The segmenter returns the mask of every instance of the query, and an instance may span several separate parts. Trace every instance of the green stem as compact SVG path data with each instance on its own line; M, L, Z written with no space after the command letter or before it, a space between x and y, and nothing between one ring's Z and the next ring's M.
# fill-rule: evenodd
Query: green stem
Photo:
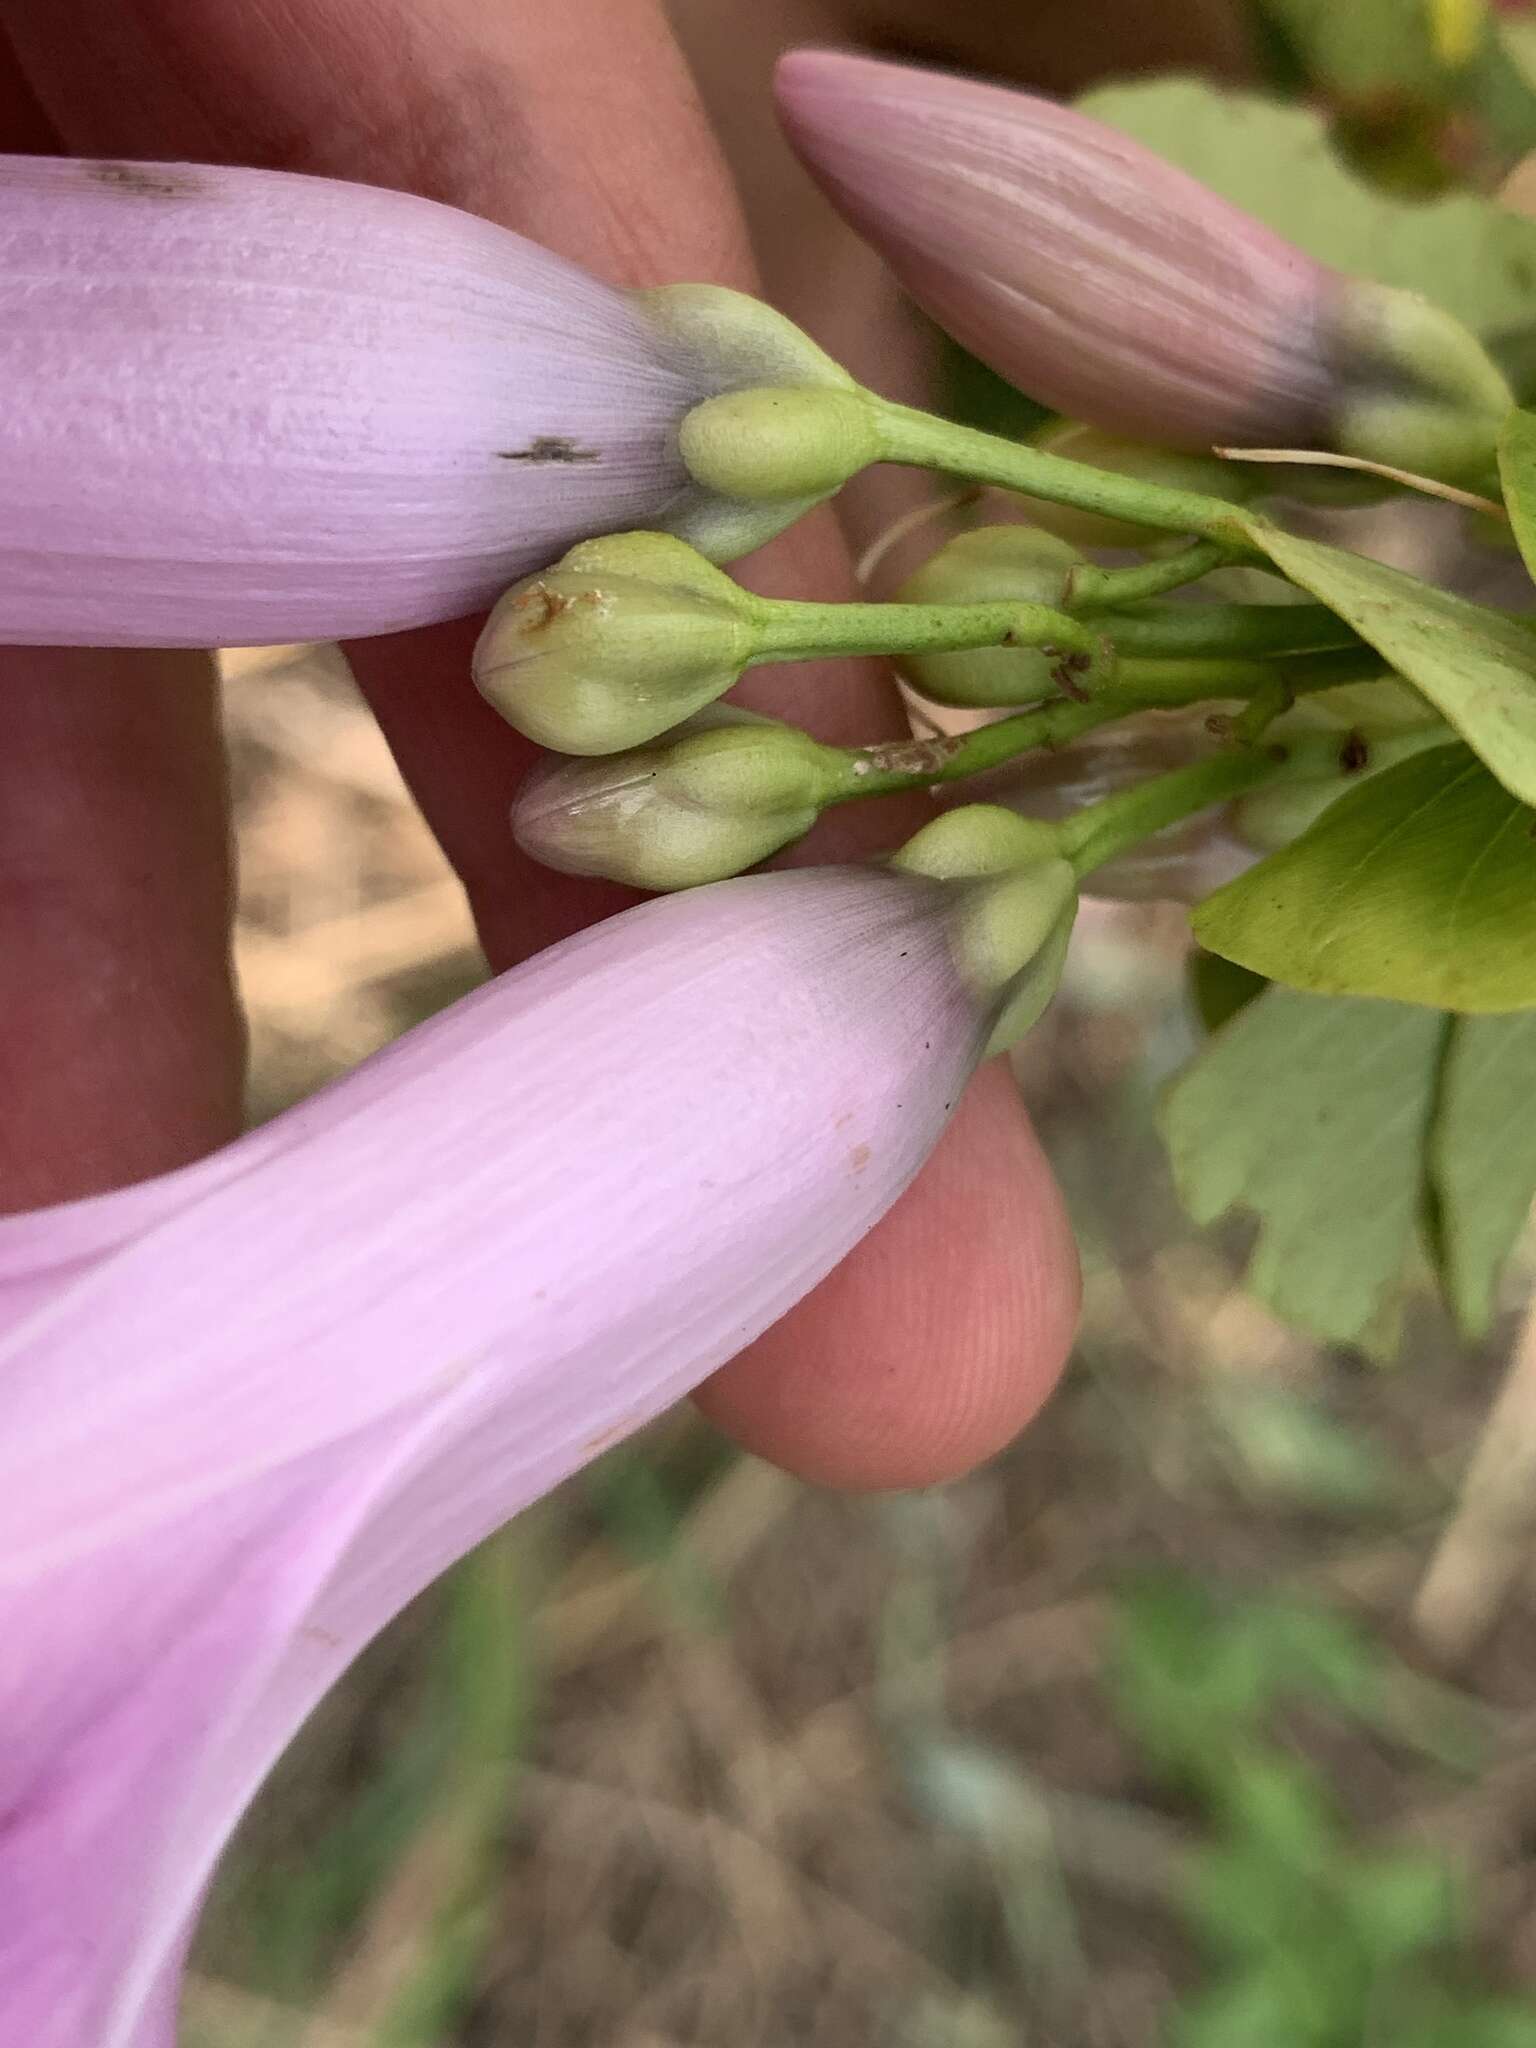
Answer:
M1036 749L1060 749L1100 725L1118 720L1141 706L1130 701L1101 699L1090 703L1056 699L958 736L881 743L838 750L842 756L842 785L822 802L829 804L914 791L969 779Z
M842 655L938 652L1005 646L1045 647L1092 658L1106 651L1104 633L1061 612L1039 604L1009 600L967 604L830 603L752 599L751 612L758 643L746 665Z
M1239 656L1284 653L1308 653L1361 647L1357 634L1322 604L1271 604L1166 604L1124 613L1101 613L1095 620L1122 654Z
M1234 550L1209 540L1199 540L1178 551L1128 568L1108 569L1087 561L1071 569L1064 601L1078 613L1134 603L1184 586L1232 562Z
M1153 528L1201 536L1245 555L1252 552L1244 514L1226 501L1197 493L1172 489L1139 478L1095 469L1049 453L946 421L865 392L882 460L925 468Z
M1156 778L1087 806L1057 828L1062 852L1081 879L1124 852L1198 812L1227 801L1265 781L1308 771L1322 773L1336 759L1337 742L1325 738L1321 745L1313 740L1227 752Z
M1145 711L1181 709L1211 701L1245 700L1261 708L1265 723L1297 697L1352 682L1378 679L1385 673L1377 657L1324 655L1291 664L1129 661L1118 672L1112 689L1085 702L1056 698L961 735L828 749L841 759L834 788L820 799L824 806L956 783L990 771L1036 749L1060 749L1101 726Z

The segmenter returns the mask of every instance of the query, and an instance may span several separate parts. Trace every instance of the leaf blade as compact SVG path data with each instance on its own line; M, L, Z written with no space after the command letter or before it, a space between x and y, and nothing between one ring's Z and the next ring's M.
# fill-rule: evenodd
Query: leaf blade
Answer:
M1536 628L1435 588L1387 565L1287 533L1266 519L1253 518L1249 523L1252 538L1287 577L1338 613L1439 711L1515 796L1536 804Z
M1192 914L1192 929L1202 945L1269 979L1312 994L1375 998L1474 1014L1501 1014L1536 1006L1536 819L1463 746L1424 751L1382 772L1340 799L1299 838L1205 900Z
M1494 1315L1498 1278L1525 1225L1536 1193L1536 1119L1527 1110L1536 1099L1536 1010L1504 1016L1459 1020L1450 1042L1429 1149L1430 1176L1438 1201L1442 1247L1442 1279L1459 1328L1471 1339L1485 1335Z
M1274 1310L1328 1342L1359 1342L1391 1316L1414 1237L1427 1138L1447 1023L1432 1011L1363 1000L1337 1001L1272 987L1235 1016L1175 1083L1164 1100L1162 1124L1180 1197L1197 1222L1208 1224L1235 1208L1249 1212L1260 1224L1247 1283Z
M1085 110L1146 144L1319 259L1347 273L1422 292L1484 336L1529 322L1536 285L1536 223L1465 191L1428 202L1406 202L1367 185L1346 169L1329 142L1324 120L1313 110L1246 94L1224 92L1188 77L1099 88L1079 101ZM1354 0L1333 12L1347 18Z
M1526 409L1518 409L1510 413L1501 432L1498 454L1500 476L1513 531L1526 567L1536 576L1536 414Z

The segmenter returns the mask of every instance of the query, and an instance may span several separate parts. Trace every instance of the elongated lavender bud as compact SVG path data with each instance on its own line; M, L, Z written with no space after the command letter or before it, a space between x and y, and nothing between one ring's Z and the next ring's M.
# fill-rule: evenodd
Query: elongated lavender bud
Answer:
M912 295L962 343L1037 399L1070 416L1135 439L1201 448L1217 443L1343 446L1364 457L1447 473L1480 471L1510 394L1474 338L1416 295L1358 283L1327 269L1139 144L1088 116L1046 100L979 82L848 55L806 50L785 57L777 74L780 112L791 141L841 212L882 251Z
M804 499L746 506L698 487L677 450L678 427L695 405L744 386L849 382L786 321L739 294L691 285L624 294L497 225L422 198L338 181L240 169L0 157L0 642L221 645L372 634L470 613L581 537L631 526L670 527L712 554L743 553L799 515Z
M0 1373L6 1389L0 1464L0 2034L6 2048L170 2048L177 1960L215 1858L253 1790L314 1704L378 1628L433 1577L527 1502L689 1389L809 1291L897 1198L936 1140L1025 960L998 920L973 915L973 884L872 868L757 877L650 903L570 940L458 1004L319 1096L201 1165L134 1190L0 1225Z

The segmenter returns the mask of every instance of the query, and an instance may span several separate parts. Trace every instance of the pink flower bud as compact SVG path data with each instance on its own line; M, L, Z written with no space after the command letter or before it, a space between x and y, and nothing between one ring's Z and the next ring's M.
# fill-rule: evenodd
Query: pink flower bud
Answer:
M625 294L493 222L415 196L331 180L243 169L0 156L0 643L231 645L373 634L469 614L582 538L629 527L667 527L739 554L796 516L801 506L753 508L722 525L720 500L695 485L676 446L680 424L697 403L747 384L838 376L789 324L741 295L699 287Z
M1334 384L1322 328L1333 274L1137 142L1066 106L973 80L825 50L798 50L781 60L777 82L779 110L791 142L838 208L882 252L916 300L964 345L1032 396L1062 413L1134 439L1197 447L1223 442L1313 445L1329 421Z
M957 938L954 885L885 870L815 870L735 881L645 905L568 941L453 1007L336 1085L206 1162L127 1192L0 1222L0 1636L0 2040L9 2048L170 2048L179 1958L215 1859L253 1791L304 1717L369 1638L434 1576L522 1506L687 1391L809 1291L892 1204L936 1139L1009 991L983 996L956 961L975 950L974 910Z

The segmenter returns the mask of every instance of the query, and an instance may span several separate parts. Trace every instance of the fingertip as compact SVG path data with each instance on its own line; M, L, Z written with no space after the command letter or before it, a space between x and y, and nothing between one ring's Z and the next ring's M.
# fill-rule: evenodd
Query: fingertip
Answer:
M1078 1263L1063 1202L1004 1063L994 1062L977 1077L927 1168L876 1230L796 1309L708 1382L697 1397L703 1413L746 1448L815 1483L857 1491L923 1487L957 1477L1001 1451L1035 1415L1053 1388L1070 1351L1079 1302Z

